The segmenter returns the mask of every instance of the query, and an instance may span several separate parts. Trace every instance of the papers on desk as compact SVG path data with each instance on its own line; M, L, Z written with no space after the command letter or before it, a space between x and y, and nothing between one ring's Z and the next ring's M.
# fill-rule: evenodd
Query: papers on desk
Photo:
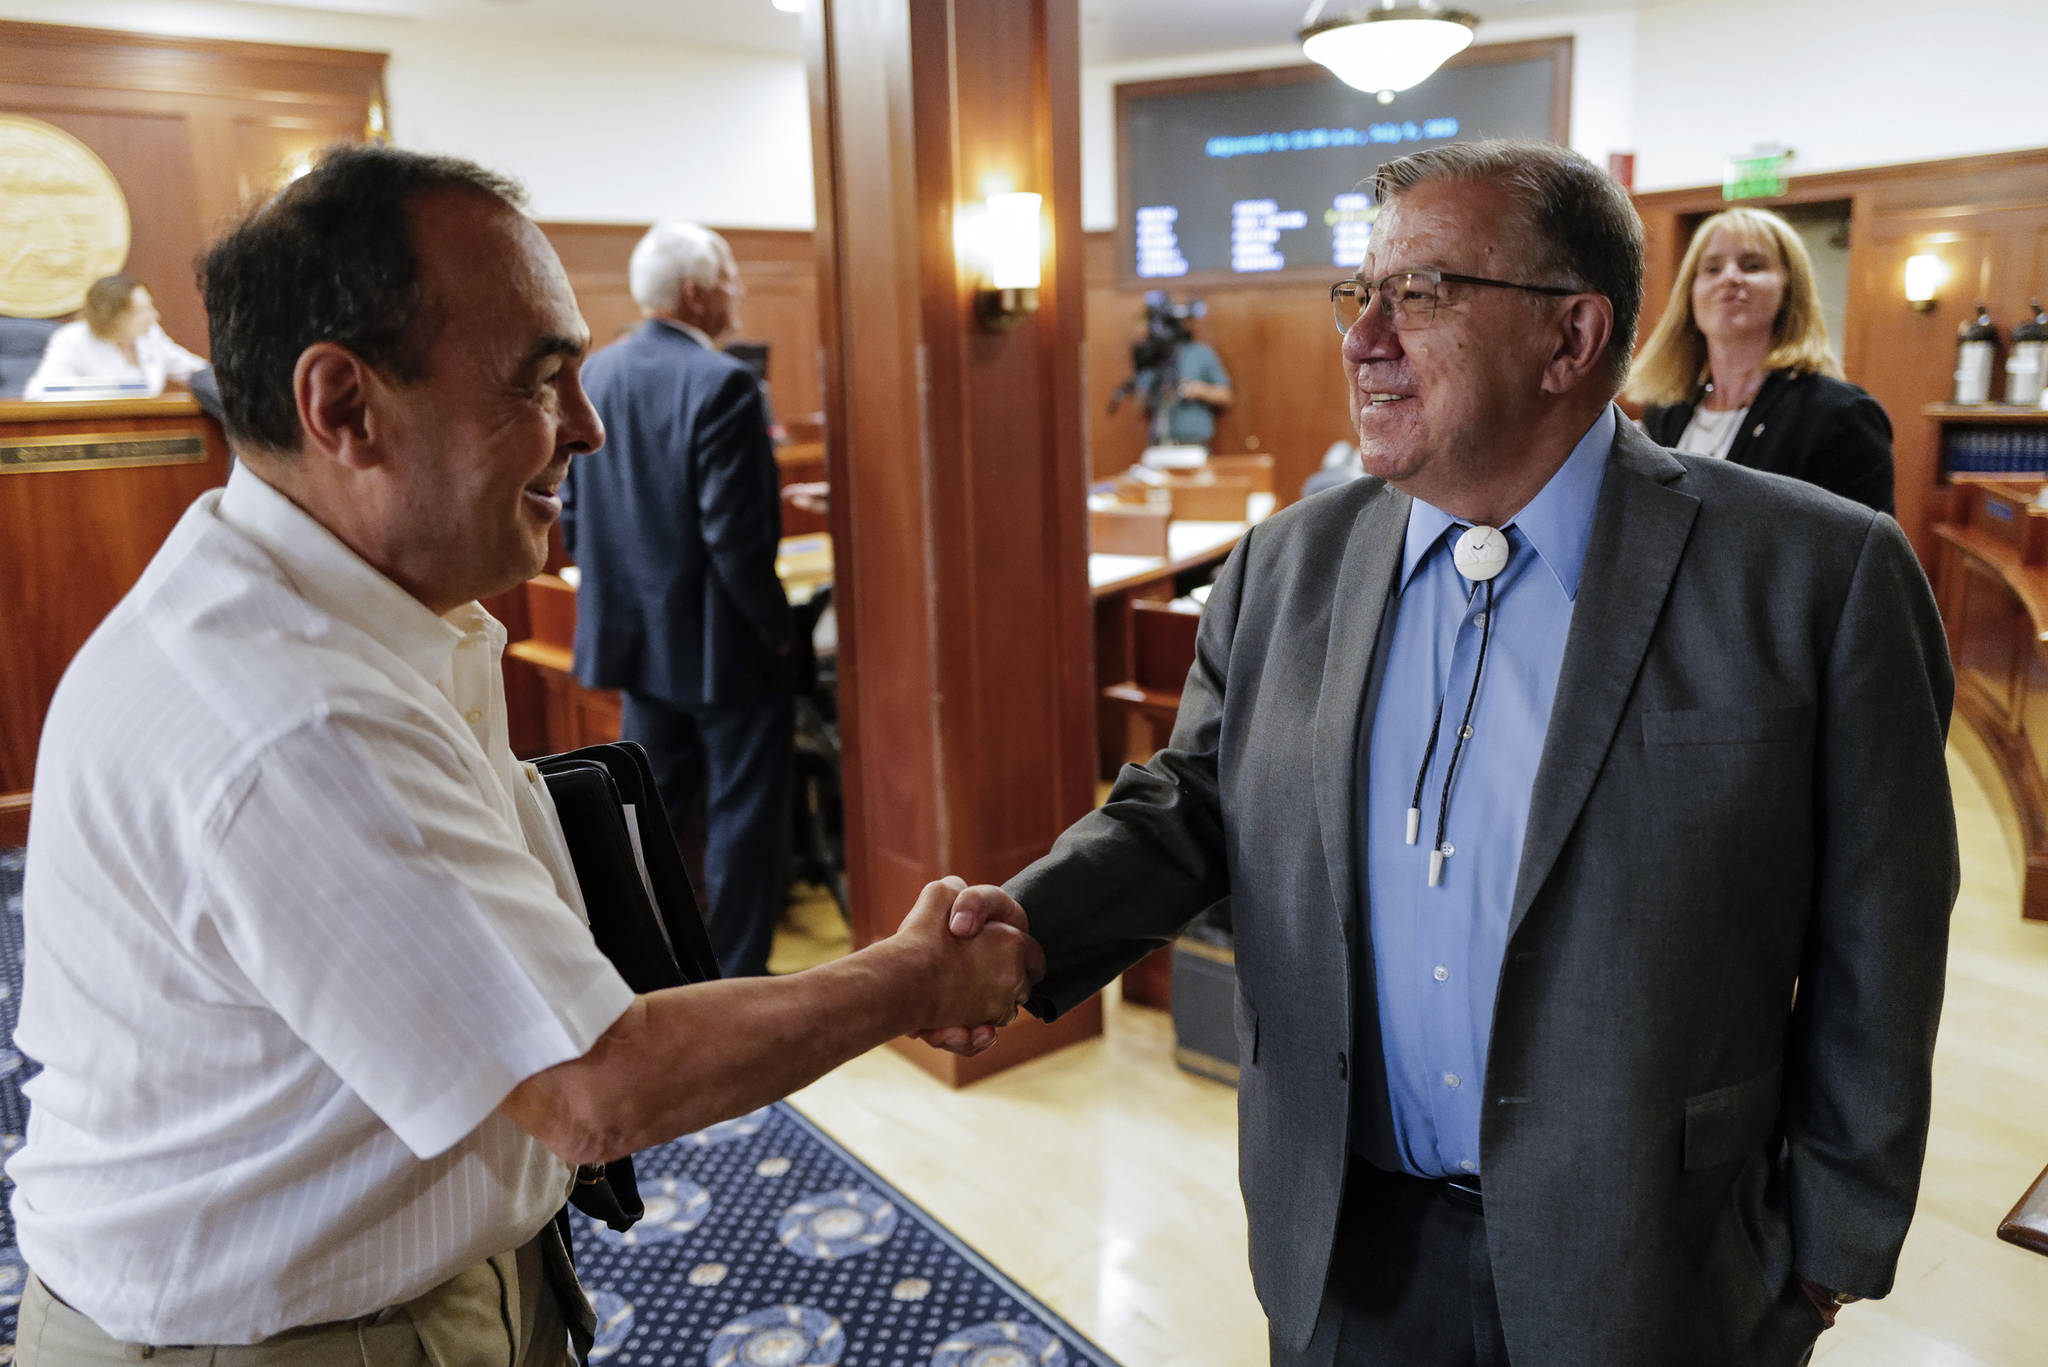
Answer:
M1155 470L1175 470L1200 468L1208 462L1209 454L1207 447L1197 445L1158 445L1145 448L1140 458L1140 467Z
M808 603L820 588L830 583L833 576L833 548L831 538L823 533L784 537L779 544L775 570L793 607Z
M1271 493L1252 493L1248 500L1249 522L1175 521L1168 525L1168 558L1103 554L1090 554L1089 579L1093 590L1163 571L1170 567L1184 565L1225 551L1254 524L1272 513L1277 499Z
M1165 562L1156 557L1103 554L1090 554L1089 576L1091 587L1096 588L1125 579L1140 577L1157 571Z
M51 383L42 387L37 397L38 401L63 402L94 401L155 397L156 393L148 384L140 381L130 382L81 380L68 383Z

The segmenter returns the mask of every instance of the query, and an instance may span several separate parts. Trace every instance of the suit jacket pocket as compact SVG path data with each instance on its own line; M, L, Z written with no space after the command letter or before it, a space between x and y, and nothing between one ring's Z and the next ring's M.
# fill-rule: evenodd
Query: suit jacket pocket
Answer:
M1689 1097L1685 1103L1683 1166L1689 1173L1740 1160L1761 1149L1777 1125L1781 1107L1782 1064L1773 1064L1769 1069L1745 1081Z
M1793 706L1649 711L1642 712L1642 735L1647 745L1708 745L1798 741L1811 733L1815 711L1808 705Z

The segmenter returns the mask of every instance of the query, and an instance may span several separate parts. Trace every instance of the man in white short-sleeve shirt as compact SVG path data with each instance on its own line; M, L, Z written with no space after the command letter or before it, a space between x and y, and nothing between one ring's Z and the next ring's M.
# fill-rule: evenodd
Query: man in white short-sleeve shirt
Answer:
M25 984L17 1041L39 1063L26 1145L10 1164L19 1246L31 1269L16 1361L49 1364L120 1362L159 1346L234 1346L233 1363L564 1362L573 1305L551 1225L574 1171L755 1108L897 1033L971 1024L983 1042L1012 1015L1041 961L1021 926L958 942L943 925L958 883L930 885L896 936L804 975L705 984L636 997L594 946L545 787L509 753L500 660L505 631L475 602L540 570L568 462L604 440L578 378L588 335L558 261L506 182L463 162L362 147L337 151L213 247L203 268L213 344L238 465L226 489L202 496L65 674L42 734L25 890Z

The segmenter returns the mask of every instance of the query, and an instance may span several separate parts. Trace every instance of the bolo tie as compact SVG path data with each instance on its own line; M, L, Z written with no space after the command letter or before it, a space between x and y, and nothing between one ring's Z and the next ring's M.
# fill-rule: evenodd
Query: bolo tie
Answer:
M1458 572L1467 582L1484 587L1479 655L1442 787L1435 841L1431 849L1428 887L1440 886L1445 859L1455 852L1447 833L1448 808L1454 780L1463 750L1473 733L1471 723L1494 621L1494 580L1507 565L1510 555L1510 544L1501 530L1484 524L1466 527L1453 546L1453 563ZM1449 686L1448 679L1439 700L1406 817L1406 844L1416 845L1420 824L1420 805L1427 775L1438 741Z

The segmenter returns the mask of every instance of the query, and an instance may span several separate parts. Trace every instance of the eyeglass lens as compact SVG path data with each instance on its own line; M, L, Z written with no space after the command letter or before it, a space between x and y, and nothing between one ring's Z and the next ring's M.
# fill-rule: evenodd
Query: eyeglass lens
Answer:
M1341 282L1332 292L1335 320L1340 332L1347 332L1378 297L1390 322L1396 329L1413 329L1427 325L1433 318L1437 301L1435 281L1425 274L1405 273L1390 276L1376 283L1354 280Z

